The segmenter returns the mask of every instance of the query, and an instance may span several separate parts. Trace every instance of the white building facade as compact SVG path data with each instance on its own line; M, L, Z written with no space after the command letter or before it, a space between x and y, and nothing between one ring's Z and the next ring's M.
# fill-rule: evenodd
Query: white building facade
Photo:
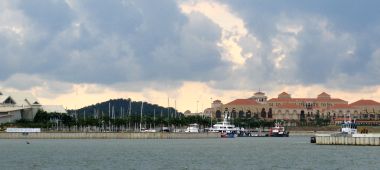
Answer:
M27 93L5 93L0 91L0 124L5 123L14 122L21 119L29 120L33 120L38 110L44 110L48 112L67 113L67 111L61 106L53 106L55 107L41 105L39 101L31 94ZM46 110L43 108L47 108Z

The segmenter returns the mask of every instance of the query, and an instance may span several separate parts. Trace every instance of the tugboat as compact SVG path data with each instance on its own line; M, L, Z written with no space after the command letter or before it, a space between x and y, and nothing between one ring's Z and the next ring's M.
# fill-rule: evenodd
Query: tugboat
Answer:
M275 126L271 128L270 127L269 136L272 137L289 137L289 132L285 130L285 127L280 124L281 123L275 122Z
M214 125L210 128L209 127L209 132L216 132L221 133L221 137L224 138L233 138L237 137L237 135L240 130L240 129L235 127L235 125L229 123L231 122L227 121L229 120L229 117L226 113L225 116L222 122L219 122Z

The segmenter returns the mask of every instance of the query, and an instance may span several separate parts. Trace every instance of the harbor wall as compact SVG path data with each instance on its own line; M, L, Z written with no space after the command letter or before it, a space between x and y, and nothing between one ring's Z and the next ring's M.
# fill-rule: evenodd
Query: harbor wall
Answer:
M220 138L220 133L0 133L0 139L197 139L216 138Z
M289 136L315 136L317 134L332 134L337 132L335 131L289 131Z
M372 135L367 134L365 135L347 135L343 136L325 135L316 135L316 144L323 145L356 145L375 146L380 146L380 134L370 134Z

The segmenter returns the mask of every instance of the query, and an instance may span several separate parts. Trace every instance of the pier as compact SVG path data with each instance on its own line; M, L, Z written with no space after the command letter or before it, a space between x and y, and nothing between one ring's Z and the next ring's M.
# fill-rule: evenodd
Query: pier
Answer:
M343 134L319 134L315 135L316 140L316 144L323 145L352 145L371 146L380 146L380 134L355 134L351 135Z
M0 139L199 139L216 138L220 138L220 133L0 133Z

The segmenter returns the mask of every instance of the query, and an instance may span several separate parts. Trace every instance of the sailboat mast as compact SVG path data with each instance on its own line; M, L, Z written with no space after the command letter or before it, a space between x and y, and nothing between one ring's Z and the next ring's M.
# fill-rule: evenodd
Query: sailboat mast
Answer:
M156 113L154 108L154 130L155 128L155 113Z
M175 118L177 118L177 114L176 103L176 99L175 101Z
M143 101L141 101L141 106L140 119L140 133L142 129L142 119L143 105Z
M168 110L167 108L168 112L168 118L170 118L170 111L169 106L170 108L170 104L169 101L170 103L169 98L168 96Z
M108 116L109 119L109 123L108 121L109 125L109 131L111 126L111 120L110 122L111 116L111 99L109 102L109 113L108 111L109 117Z

